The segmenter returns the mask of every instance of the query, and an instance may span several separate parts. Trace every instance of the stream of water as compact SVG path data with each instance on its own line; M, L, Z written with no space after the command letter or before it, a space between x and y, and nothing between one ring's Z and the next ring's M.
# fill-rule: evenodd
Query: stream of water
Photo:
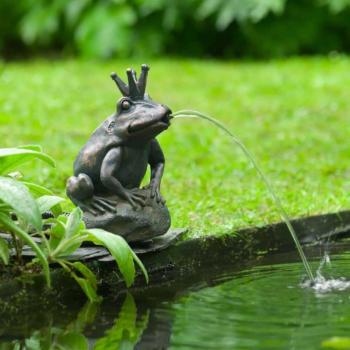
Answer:
M315 282L315 278L299 241L297 237L296 233L284 208L279 197L277 195L268 179L265 175L253 156L240 139L229 130L220 122L216 119L200 112L192 110L181 110L172 114L172 118L195 118L202 119L208 121L226 133L236 145L240 147L240 148L252 164L260 176L272 198L277 208L282 219L286 224L295 244L297 250L301 259L308 277L312 284Z

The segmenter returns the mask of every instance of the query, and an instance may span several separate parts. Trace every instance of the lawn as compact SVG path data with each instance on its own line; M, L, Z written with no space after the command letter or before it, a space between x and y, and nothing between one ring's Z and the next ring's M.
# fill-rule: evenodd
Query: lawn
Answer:
M228 62L185 60L152 60L148 91L154 99L171 107L173 111L186 108L196 109L214 116L223 122L240 137L254 155L281 198L288 214L293 217L337 211L349 207L350 179L350 59L342 57L295 59L265 62ZM131 65L139 70L140 61L114 61L104 62L39 60L4 64L0 68L0 130L1 148L26 144L40 144L57 162L57 169L51 169L39 162L29 164L22 170L26 177L36 180L63 196L66 180L72 173L72 163L91 132L113 111L120 95L108 74L114 70L124 77L126 68ZM239 149L223 133L204 121L180 119L174 121L170 129L159 137L167 161L162 190L172 214L174 226L190 227L190 236L233 232L238 228L279 221L279 215L264 185Z

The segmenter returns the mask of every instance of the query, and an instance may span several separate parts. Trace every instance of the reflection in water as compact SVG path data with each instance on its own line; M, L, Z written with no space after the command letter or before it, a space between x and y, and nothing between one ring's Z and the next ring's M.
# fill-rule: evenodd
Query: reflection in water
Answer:
M9 342L3 342L0 346L0 350L15 350L19 349L34 350L75 349L79 350L92 349L133 349L135 345L147 324L148 314L137 326L136 319L137 309L133 297L129 294L127 294L115 323L106 333L106 335L102 337L95 343L93 339L88 340L83 334L85 328L95 320L99 305L92 303L86 303L79 313L76 319L63 328L58 328L51 325L40 330L34 331L30 337L18 340L14 340Z
M33 331L30 337L26 338L13 340L8 342L0 342L0 350L18 350L22 349L31 350L77 349L85 350L89 348L87 338L82 333L87 325L94 321L97 311L98 304L86 303L79 313L77 317L73 322L69 323L63 328L61 328L54 326L52 320L48 326L41 329Z
M147 326L149 317L149 310L137 321L137 308L134 299L131 294L128 293L122 306L119 315L114 324L106 333L103 337L96 341L94 349L98 350L131 349L137 344L143 332Z
M8 324L0 317L0 350L59 350L66 349L77 350L94 349L98 350L121 349L151 350L208 349L260 349L264 350L299 349L315 350L320 348L322 342L334 336L346 337L350 331L350 316L349 291L335 291L325 294L316 293L313 289L300 287L303 264L290 262L297 260L297 255L281 254L265 261L265 265L227 274L204 275L195 282L195 277L186 285L180 285L180 278L171 284L149 286L147 290L134 290L133 294L125 294L107 297L101 304L87 304L80 308L75 308L73 304L60 310L38 310L36 317L20 322ZM348 273L348 263L350 253L332 255L332 266L324 264L323 274L335 279ZM316 270L319 262L314 260L312 267ZM43 323L38 323L39 315L43 315Z
M151 349L168 349L171 331L171 322L168 322L168 315L163 312L160 320L156 312L152 314L151 309L140 307L138 310L134 297L129 293L123 296L124 299L120 306L120 298L113 302L104 305L87 302L80 311L74 321L70 322L63 327L56 327L52 319L49 325L38 330L34 330L29 337L18 337L21 339L15 339L7 341L0 341L0 350L61 350L65 349L74 350L83 350L92 349L99 350L140 349L144 350ZM151 318L152 322L151 327L147 327ZM162 323L159 328L159 320Z

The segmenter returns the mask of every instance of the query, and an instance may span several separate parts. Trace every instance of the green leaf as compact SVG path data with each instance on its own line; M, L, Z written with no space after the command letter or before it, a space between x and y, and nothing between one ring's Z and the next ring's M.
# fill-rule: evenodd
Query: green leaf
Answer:
M112 3L106 4L98 2L95 6L88 8L81 21L78 22L75 34L75 39L78 49L84 56L108 58L116 52L120 55L124 56L130 54L131 50L129 43L133 33L131 28L137 19L137 15L132 6L126 3L115 6ZM113 38L119 38L115 41ZM114 20L118 17L118 21Z
M77 262L75 263L71 263L68 261L61 259L56 260L71 276L79 285L87 297L91 302L100 302L101 298L97 294L96 289L97 291L97 286L96 279L93 273L85 266L81 263ZM73 271L74 267L84 276L87 278L80 277Z
M73 332L69 332L71 333L66 333L60 334L56 337L56 341L55 341L57 349L81 350L87 350L88 348L88 344L87 340L82 334Z
M97 245L101 245L107 248L116 261L119 269L122 274L128 288L133 284L135 276L135 269L133 261L135 255L130 247L123 237L108 232L101 229L90 229L85 231L90 235L91 241ZM142 262L137 258L137 263L143 267ZM147 273L144 267L142 269L145 274L146 279Z
M81 229L84 229L85 226L82 220L82 213L81 209L77 207L70 214L67 221L66 228L65 238L70 238L75 235L78 234Z
M52 220L55 224L51 231L52 237L50 240L50 247L54 250L51 258L56 259L60 257L64 257L68 256L74 252L75 250L79 248L84 239L80 233L85 229L85 225L82 219L82 212L79 208L75 208L70 214L68 218L64 215L60 215L56 220ZM47 221L50 222L51 220Z
M139 267L143 273L147 284L149 283L149 277L146 269L142 262L132 249L130 248L131 249L131 253L135 262L136 262Z
M56 249L60 242L64 239L66 230L66 226L67 218L65 215L61 215L56 218L52 218L48 219L45 220L45 223L49 223L53 224L48 232L50 236L49 242L50 248L53 252Z
M81 17L82 13L90 3L90 0L71 0L66 4L65 11L65 15L67 22L70 26L74 25Z
M59 247L59 249L54 251L52 256L50 256L54 259L67 257L68 256L75 252L80 246L84 240L84 238L78 235L77 236L67 239L63 238L57 247Z
M6 266L7 264L8 266L9 258L9 250L7 242L2 238L0 236L0 258Z
M48 232L50 236L49 241L49 246L51 251L54 251L57 247L63 238L64 236L65 231L65 227L62 222L54 218L51 218L44 221L47 223L51 223L53 224Z
M50 228L49 234L53 237L58 238L61 240L64 236L65 230L65 225L61 221L56 218L50 218L45 220L45 223L52 224Z
M83 275L83 277L87 279L96 291L97 287L97 283L95 274L90 270L87 266L80 262L75 262L70 264L72 266Z
M4 175L8 173L12 169L28 161L32 160L36 158L41 160L45 162L54 167L55 163L53 159L44 153L32 149L24 148L4 148L0 150L0 174Z
M55 215L59 215L61 211L61 209L59 203L60 203L66 200L65 199L61 197L55 196L49 195L51 196L45 195L37 199L38 207L39 205L39 210L41 214L51 209Z
M45 255L39 246L35 243L30 235L19 227L6 215L0 212L0 222L12 232L32 248L36 255L43 268L43 271L49 288L51 284L50 280L50 276L49 265L47 259Z
M349 350L350 348L350 337L335 337L337 336L324 340L321 344L323 348L326 348L338 350Z
M74 278L81 288L85 294L91 302L99 302L101 298L97 295L96 289L94 287L90 282L90 281L84 278L79 277L73 272L71 272L72 277Z
M34 151L38 152L42 152L42 147L39 145L21 145L23 146L18 146L15 148L21 149L25 149Z
M37 197L45 195L53 195L53 192L50 190L44 187L37 184L23 181L21 181L30 191L33 195Z
M36 229L40 231L42 227L42 223L41 216L37 203L30 193L28 189L21 182L8 178L0 176L0 199L11 207L19 217L20 217L27 223L33 225Z
M57 217L57 221L59 221L65 228L68 220L68 219L67 215L63 214L62 214Z

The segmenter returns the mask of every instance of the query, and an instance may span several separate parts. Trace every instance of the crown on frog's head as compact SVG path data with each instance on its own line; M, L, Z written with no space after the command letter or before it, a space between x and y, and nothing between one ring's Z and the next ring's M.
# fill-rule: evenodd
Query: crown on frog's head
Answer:
M145 92L147 80L148 71L150 69L148 65L144 64L141 67L141 73L139 79L137 79L135 70L130 68L126 70L127 75L128 79L128 84L124 83L124 82L114 71L111 75L111 77L115 82L123 96L129 97L134 100L144 99Z

